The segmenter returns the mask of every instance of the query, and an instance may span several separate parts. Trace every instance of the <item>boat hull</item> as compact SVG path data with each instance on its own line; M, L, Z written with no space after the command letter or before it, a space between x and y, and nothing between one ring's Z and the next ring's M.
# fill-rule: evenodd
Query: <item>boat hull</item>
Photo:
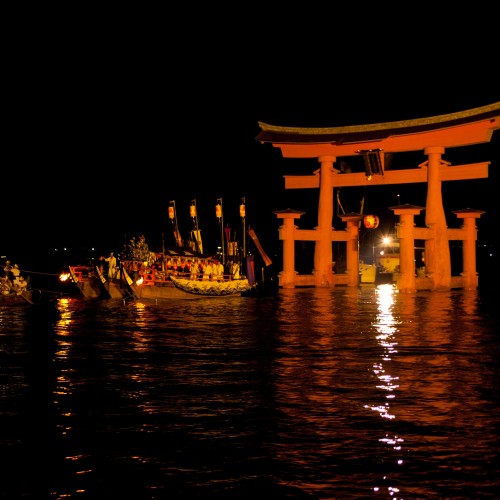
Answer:
M137 298L141 300L154 301L159 301L177 299L198 299L206 296L190 293L176 287L175 287L173 283L169 284L148 286L140 285L132 285L132 288Z
M32 291L28 290L21 293L10 293L6 295L0 293L0 305L21 305L32 304L34 303L32 297Z
M74 282L83 296L90 299L126 299L133 298L146 301L158 301L176 299L197 299L201 298L241 296L243 292L247 292L252 288L247 279L217 281L205 280L192 280L185 278L170 277L166 280L150 281L140 284L135 284L124 270L124 280L116 280L110 281L103 278L101 274L92 268L85 268L85 273L81 267L70 267L70 273Z
M96 280L91 280L89 281L81 281L77 283L77 286L83 296L87 298L103 298L122 299L130 296L130 292L128 288L119 283L111 283L107 282L104 284L100 283Z
M218 297L238 295L240 296L244 292L248 292L251 288L248 279L228 280L219 282L206 280L191 280L187 278L183 278L171 277L171 280L177 289L191 295L207 297Z

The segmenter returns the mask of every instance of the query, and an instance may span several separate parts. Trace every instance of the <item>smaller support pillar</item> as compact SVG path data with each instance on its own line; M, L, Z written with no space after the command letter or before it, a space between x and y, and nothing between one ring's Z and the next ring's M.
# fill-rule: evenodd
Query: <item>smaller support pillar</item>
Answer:
M397 286L401 292L405 292L412 293L416 292L416 277L415 254L415 241L414 216L419 215L423 207L419 207L408 204L389 208L399 217L398 236L400 244L400 274Z
M346 241L346 273L348 276L347 286L358 286L360 281L359 270L359 223L363 216L359 214L351 214L353 213L340 216L343 222L346 222L347 226L346 230L349 234L349 237Z
M300 212L289 209L283 211L273 212L277 215L278 219L283 219L283 224L280 228L280 238L283 242L283 270L281 274L281 284L282 288L295 288L296 281L295 260L295 231L296 227L294 223L294 219L298 219L306 212Z
M458 217L463 219L464 238L463 243L463 270L462 275L464 279L464 289L472 290L477 288L478 284L478 277L476 269L476 252L477 230L475 219L478 219L484 211L469 209L453 211Z

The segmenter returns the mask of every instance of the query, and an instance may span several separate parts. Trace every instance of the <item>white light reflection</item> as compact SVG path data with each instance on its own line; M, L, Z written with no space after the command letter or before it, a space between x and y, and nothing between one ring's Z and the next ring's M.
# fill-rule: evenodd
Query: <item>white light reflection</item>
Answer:
M376 339L382 348L382 361L373 366L373 371L381 383L376 386L379 389L385 391L385 398L389 400L395 398L394 391L400 386L395 383L399 378L390 375L383 364L390 362L393 355L397 353L395 335L398 331L395 325L397 324L392 311L394 303L394 296L397 291L396 287L390 284L378 285L376 290L377 298L378 312L374 326L377 333ZM389 411L389 401L382 406L371 406L371 410L378 411L383 418L396 418Z
M398 353L396 336L399 331L398 322L393 313L395 298L397 291L396 286L389 284L384 285L379 285L376 290L378 313L373 324L375 332L375 338L382 349L381 360L373 365L373 372L380 382L375 387L383 392L386 402L382 405L367 405L364 407L378 412L382 418L391 419L396 419L395 415L390 412L390 402L396 398L395 390L399 388L397 382L399 378L390 374L388 369L394 355ZM390 447L396 455L395 460L398 465L402 465L403 461L401 458L403 438L396 436L391 437L387 434L379 441ZM398 488L390 486L385 486L389 496L394 498L401 492ZM377 492L383 489L379 486L372 489ZM383 481L387 481L387 476L384 476Z

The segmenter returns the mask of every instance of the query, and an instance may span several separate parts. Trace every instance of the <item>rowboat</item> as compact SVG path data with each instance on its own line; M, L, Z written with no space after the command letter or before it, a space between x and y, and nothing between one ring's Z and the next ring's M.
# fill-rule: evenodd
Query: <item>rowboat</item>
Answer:
M1 278L0 289L0 305L18 305L33 304L33 290L30 288L21 289L17 289L11 284L9 280L5 278Z
M7 305L20 305L33 304L32 295L32 290L27 291L13 294L3 295L3 293L0 297L0 306Z
M96 265L70 265L67 272L63 272L59 277L60 282L66 282L73 283L78 291L83 297L91 299L105 298L108 299L123 299L133 297L134 293L130 286L130 276L126 281L126 273L122 272L123 279L107 279L104 275L100 267Z

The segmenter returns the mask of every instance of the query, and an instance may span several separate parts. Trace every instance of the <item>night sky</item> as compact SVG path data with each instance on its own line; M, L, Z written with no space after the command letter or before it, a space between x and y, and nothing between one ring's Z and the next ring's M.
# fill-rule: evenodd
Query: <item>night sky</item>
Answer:
M169 201L175 200L180 231L186 238L193 224L189 216L190 201L196 198L199 225L206 247L218 242L218 221L215 216L215 202L222 197L224 222L241 235L240 201L246 198L247 226L253 227L271 254L278 241L278 221L272 211L290 208L307 212L299 224L304 229L315 226L318 193L304 190L285 191L283 175L310 174L319 167L316 161L283 159L279 150L256 142L259 121L281 126L328 127L366 124L425 117L461 111L500 101L500 87L493 73L493 55L498 48L497 38L488 28L480 39L453 38L429 49L415 42L416 27L408 33L400 27L357 49L344 37L315 39L296 29L290 31L294 38L253 34L250 39L233 27L230 38L206 29L196 43L189 43L189 33L177 38L170 33L177 21L168 20L169 30L143 26L139 32L107 25L94 26L91 31L69 24L63 28L41 30L41 36L19 44L9 63L4 121L8 125L4 140L2 200L7 210L0 247L0 255L45 255L55 251L84 252L95 246L97 253L120 251L127 239L144 234L151 246L174 245L171 222L168 216ZM446 187L443 200L448 211L469 207L487 211L479 223L480 236L491 238L492 228L497 225L500 159L499 130L488 145L444 155L444 159L456 163L492 161L489 179ZM378 213L382 223L392 224L391 213L386 207L399 203L425 204L425 191L407 186L379 192L370 189L365 192L365 213ZM347 212L359 208L359 192L343 194ZM408 161L425 162L423 152ZM265 28L268 35L273 26L269 21Z

